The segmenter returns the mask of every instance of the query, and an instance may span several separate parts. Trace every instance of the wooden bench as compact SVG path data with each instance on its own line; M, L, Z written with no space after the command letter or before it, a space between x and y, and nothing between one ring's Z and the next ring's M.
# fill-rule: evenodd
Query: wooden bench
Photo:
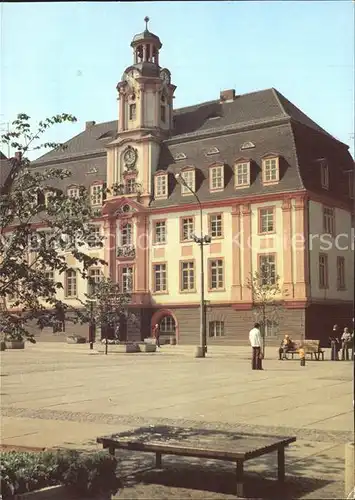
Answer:
M244 497L244 462L251 459L277 451L278 480L283 482L285 478L285 448L291 443L296 441L296 437L270 437L250 435L235 435L227 438L221 437L211 439L199 437L184 439L171 439L161 436L157 439L152 430L151 436L146 434L140 438L127 437L119 434L97 438L97 443L102 444L104 449L108 449L110 454L114 455L116 449L156 453L155 468L162 469L162 455L173 455L236 462L236 491L237 497Z
M320 347L320 342L321 341L317 340L308 339L303 341L294 341L294 348L286 352L286 357L289 353L294 360L294 355L299 353L299 348L303 348L306 356L309 355L312 361L314 359L318 361L320 359L324 360L324 351Z

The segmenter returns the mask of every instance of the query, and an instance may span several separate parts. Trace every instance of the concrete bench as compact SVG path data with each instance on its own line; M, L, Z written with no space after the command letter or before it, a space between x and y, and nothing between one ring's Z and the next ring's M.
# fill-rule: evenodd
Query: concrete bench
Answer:
M115 455L115 450L120 449L143 452L150 452L155 453L156 459L155 464L156 468L162 469L162 455L173 455L236 462L236 491L237 497L243 497L244 493L244 462L251 459L277 451L278 476L278 480L283 482L285 478L285 448L291 443L296 441L296 437L271 437L247 435L235 435L231 438L227 439L223 438L210 440L201 438L189 439L188 440L158 439L152 434L151 438L146 435L140 439L136 439L118 434L96 438L98 443L102 444L104 449L108 449L110 454Z

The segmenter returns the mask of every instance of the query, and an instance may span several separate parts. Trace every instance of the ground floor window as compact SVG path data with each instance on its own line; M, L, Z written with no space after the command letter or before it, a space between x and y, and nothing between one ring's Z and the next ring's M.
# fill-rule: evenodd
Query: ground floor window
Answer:
M267 319L265 326L265 337L274 337L278 335L279 331L279 325L276 321L268 320Z
M224 336L224 321L210 321L209 324L209 337L213 338L214 337L219 337Z
M171 316L166 316L161 319L160 324L160 334L171 334L169 335L175 334L175 322L173 317Z

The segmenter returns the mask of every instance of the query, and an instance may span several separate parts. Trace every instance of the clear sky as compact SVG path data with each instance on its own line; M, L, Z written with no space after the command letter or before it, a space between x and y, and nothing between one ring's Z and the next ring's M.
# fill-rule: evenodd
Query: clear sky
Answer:
M220 90L234 88L240 94L271 87L276 88L326 130L346 144L353 145L354 122L354 4L351 0L339 1L184 2L159 2L115 3L98 2L22 3L1 3L1 55L0 122L5 123L13 120L18 113L28 113L35 121L60 112L73 113L78 119L78 123L64 126L57 129L50 139L64 141L83 130L86 121L93 120L99 122L117 119L116 85L125 69L132 61L131 41L134 35L144 30L144 16L150 16L149 28L160 37L163 44L159 64L170 69L176 87L174 106L180 107L218 98Z

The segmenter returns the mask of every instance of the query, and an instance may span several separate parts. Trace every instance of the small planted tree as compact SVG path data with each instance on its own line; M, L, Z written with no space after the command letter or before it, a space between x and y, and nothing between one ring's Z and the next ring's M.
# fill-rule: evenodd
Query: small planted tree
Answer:
M121 320L124 316L127 322L128 318L133 321L136 319L135 314L128 308L132 301L131 284L131 276L126 280L124 291L119 284L112 281L111 278L102 277L98 282L88 277L90 289L88 294L86 294L87 300L84 304L83 320L90 323L92 327L101 327L104 333L104 337L106 345L106 352L107 354L108 332L113 332L113 336L116 340L120 340L120 332Z
M260 271L255 271L247 280L246 286L251 290L254 311L255 313L256 319L261 325L261 331L263 342L263 351L265 354L265 344L266 326L268 321L274 322L278 320L281 310L283 306L279 299L281 293L280 282L280 277L275 274L273 265L265 264L261 266Z
M74 309L57 298L56 292L63 287L61 278L65 272L70 270L67 256L71 255L79 263L78 270L82 277L86 279L88 268L98 263L105 264L102 260L87 255L83 249L83 245L92 238L90 195L84 187L80 188L79 196L71 197L60 186L62 181L70 177L70 171L58 168L46 168L32 165L28 157L28 152L45 148L60 149L63 145L55 143L42 142L43 135L54 126L68 122L75 122L76 118L68 114L57 115L39 122L34 131L31 130L30 117L21 113L12 124L12 131L2 135L2 143L18 151L14 157L6 160L2 159L2 169L6 170L6 174L0 185L0 302L1 306L0 321L0 328L9 338L35 340L27 325L33 321L38 327L51 326L63 321L66 311L70 308L75 313L71 315L73 321L80 321ZM12 307L5 307L10 301Z

